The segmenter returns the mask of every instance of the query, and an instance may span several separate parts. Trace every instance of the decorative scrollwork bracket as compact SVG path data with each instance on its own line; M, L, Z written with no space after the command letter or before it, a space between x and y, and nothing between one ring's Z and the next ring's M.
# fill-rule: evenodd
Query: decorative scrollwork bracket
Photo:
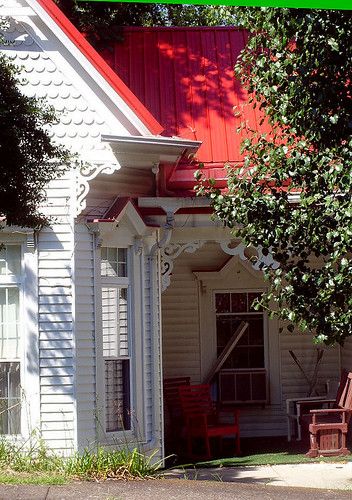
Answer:
M183 242L175 243L171 243L161 250L161 276L162 292L168 288L170 284L172 272L174 265L174 260L183 252L190 253L194 253L204 245L205 241L191 241L193 242L181 243Z
M105 162L98 162L82 163L78 169L76 183L77 205L77 214L81 213L86 207L86 198L89 192L90 187L89 182L94 179L100 174L112 174L116 171L119 170L120 166L118 163L103 161Z
M233 243L229 240L219 242L222 250L229 255L237 255L241 260L250 262L253 268L258 271L265 267L271 267L272 269L276 269L279 267L279 263L275 261L269 249L269 253L264 256L261 245L255 248L253 248L256 254L248 255L248 247L244 244L240 242L235 246L230 245Z

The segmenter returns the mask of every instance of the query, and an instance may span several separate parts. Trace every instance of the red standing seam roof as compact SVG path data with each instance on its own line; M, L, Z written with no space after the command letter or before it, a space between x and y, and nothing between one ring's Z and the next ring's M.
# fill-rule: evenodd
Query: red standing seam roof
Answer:
M101 56L89 43L85 38L75 27L52 0L37 0L37 2L50 16L55 22L70 39L110 85L133 110L139 118L149 130L154 135L160 134L164 129L155 118L114 71L110 67Z
M237 58L247 41L247 33L243 30L232 27L158 27L150 28L130 27L124 29L124 41L116 43L102 52L103 57L152 113L164 128L164 135L203 141L196 158L204 164L209 176L213 177L225 186L226 172L223 165L228 162L235 165L241 164L243 160L239 147L245 134L236 131L242 121L246 121L253 129L264 132L269 130L267 124L259 125L262 115L248 103L248 95L235 78L233 68ZM189 195L193 188L195 166L188 159L174 168L164 165L160 171L163 178L159 191L166 195Z

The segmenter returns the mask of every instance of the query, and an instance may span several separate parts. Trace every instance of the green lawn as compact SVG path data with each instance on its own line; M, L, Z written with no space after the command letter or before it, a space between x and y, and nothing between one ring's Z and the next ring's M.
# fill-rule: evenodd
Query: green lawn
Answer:
M286 438L280 437L269 438L249 438L241 440L242 456L231 456L231 439L226 443L225 452L223 457L216 457L212 461L182 464L183 467L213 467L226 466L230 467L243 466L271 465L284 464L292 464L322 462L344 462L352 460L352 456L336 457L319 457L315 459L306 457L305 454L308 450L307 440L304 439L300 442L293 441L288 443Z

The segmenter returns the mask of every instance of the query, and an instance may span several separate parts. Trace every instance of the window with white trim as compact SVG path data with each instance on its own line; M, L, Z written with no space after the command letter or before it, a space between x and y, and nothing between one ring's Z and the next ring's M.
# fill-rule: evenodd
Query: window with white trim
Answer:
M217 345L217 357L221 354L225 346L237 329L242 321L248 322L248 327L226 360L221 371L219 381L222 400L228 402L265 402L267 398L267 385L265 365L265 315L262 310L256 311L252 305L254 300L261 297L261 292L247 291L215 292L216 331Z
M102 333L104 372L105 402L105 429L107 433L131 429L131 413L130 390L131 366L130 352L131 348L129 321L129 300L127 256L127 249L123 248L101 247L102 319Z
M21 430L21 359L20 316L21 266L21 245L3 245L0 250L0 434L20 434Z
M225 363L226 368L265 368L264 345L264 313L255 311L252 306L253 301L261 296L261 293L245 292L239 292L223 292L215 294L216 315L217 345L218 357L227 343L242 321L248 322L249 326L247 330L241 338Z

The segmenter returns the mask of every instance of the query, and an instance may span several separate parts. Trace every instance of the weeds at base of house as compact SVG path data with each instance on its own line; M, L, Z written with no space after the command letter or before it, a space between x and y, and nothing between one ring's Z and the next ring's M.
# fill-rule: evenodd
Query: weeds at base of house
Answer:
M155 453L147 456L136 449L106 450L100 447L93 451L87 449L82 454L76 453L69 458L65 458L49 451L42 441L33 436L24 443L12 443L4 439L0 441L0 484L63 484L73 479L88 480L103 480L112 478L121 480L138 479L150 479L156 477L157 471L161 465L161 461L155 461Z

